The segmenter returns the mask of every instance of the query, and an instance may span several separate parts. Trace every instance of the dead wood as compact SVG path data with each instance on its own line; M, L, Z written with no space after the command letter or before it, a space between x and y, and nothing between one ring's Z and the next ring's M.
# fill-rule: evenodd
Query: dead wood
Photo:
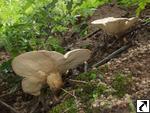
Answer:
M98 67L103 64L107 62L108 61L113 58L120 53L128 49L131 45L132 44L127 44L129 45L126 45L120 48L109 55L102 60L92 66L92 68Z

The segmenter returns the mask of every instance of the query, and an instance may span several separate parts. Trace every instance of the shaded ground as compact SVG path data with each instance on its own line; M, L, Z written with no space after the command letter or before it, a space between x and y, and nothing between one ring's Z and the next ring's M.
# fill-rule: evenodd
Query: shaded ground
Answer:
M92 105L93 107L91 112L99 113L100 111L106 113L111 113L122 112L124 113L135 112L135 108L133 107L135 103L136 99L150 99L150 66L150 40L149 42L150 36L150 27L148 24L147 26L135 32L134 40L130 41L131 36L130 35L126 36L127 40L130 42L134 42L132 47L130 49L104 65L99 67L101 73L102 72L103 74L105 79L106 80L102 81L108 85L112 86L115 78L116 78L116 75L120 74L128 78L128 74L132 76L130 80L133 82L125 85L126 88L124 93L129 95L126 95L121 98L118 98L114 95L105 96L105 93L94 101ZM109 47L112 43L114 39L108 39L106 44L103 39L105 38L105 34L101 31L94 34L90 37L86 39L80 39L75 42L74 43L72 47L75 48L79 47L83 47L91 49L93 51L93 55L89 62L92 66L95 62L97 62L104 58L111 53L126 44L121 42L120 41ZM93 32L98 29L94 26L90 25L90 22L96 19L97 19L110 16L119 17L131 17L136 15L132 13L134 12L133 8L128 10L132 12L128 12L128 11L118 7L119 6L114 6L106 5L96 10L96 11L92 17L89 21L89 32ZM141 18L147 18L147 14L148 16L150 11L149 6L146 10L141 13ZM86 100L82 103L87 105ZM99 76L99 73L97 73L97 76ZM85 112L89 112L87 111L85 110ZM124 79L126 78L121 78Z
M86 73L82 73L78 70L73 70L73 73L70 74L70 79L74 79L77 81L70 81L67 77L66 81L65 88L68 92L62 92L61 97L63 97L61 104L50 106L48 110L44 111L41 104L37 109L35 106L37 102L36 98L25 94L20 90L14 93L9 94L5 96L10 90L6 82L1 80L0 89L0 99L7 103L18 111L22 113L28 113L33 108L35 108L34 113L42 113L46 112L53 113L100 113L98 112L105 113L126 113L135 112L134 104L136 99L150 99L150 37L150 26L148 25L143 28L137 31L135 31L135 35L132 41L130 40L131 36L130 34L126 36L128 43L133 43L133 46L104 65L100 66L97 70L93 70ZM70 49L82 47L83 48L87 48L92 49L93 55L89 61L90 66L101 60L114 51L119 48L126 44L123 40L117 41L113 46L112 43L115 38L111 37L107 39L107 43L104 41L105 35L103 31L99 31L90 37L84 40L80 37L76 38L72 41L72 33L66 36L66 43L65 47ZM105 5L105 6L98 8L92 17L88 20L88 31L89 33L93 32L98 29L94 26L90 25L90 22L97 19L110 16L119 17L129 17L134 16L134 9L129 9L130 12L118 6L109 5ZM13 111L5 106L0 104L0 111L3 113L10 113ZM4 52L0 52L0 63L9 58L9 56ZM149 14L150 10L149 7L141 14L141 18L146 18ZM50 96L46 95L44 102L45 102L45 106L52 102Z

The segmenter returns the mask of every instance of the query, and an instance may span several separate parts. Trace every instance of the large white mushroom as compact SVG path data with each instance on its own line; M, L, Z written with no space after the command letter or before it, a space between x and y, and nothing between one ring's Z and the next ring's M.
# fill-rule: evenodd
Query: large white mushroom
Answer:
M97 25L108 34L111 35L118 37L122 36L126 31L132 27L137 23L139 19L137 17L127 18L121 18L107 17L107 18L95 20L96 21L91 22L91 24L93 24Z
M59 90L63 85L62 77L62 73L64 73L69 69L74 68L78 65L83 63L89 59L91 54L91 51L87 49L76 49L68 52L64 55L60 53L53 51L49 51L43 50L27 52L20 55L15 58L14 59L12 62L12 67L15 73L20 76L23 77L22 84L22 88L24 92L29 94L37 96L40 95L40 91L42 87L44 84L48 84L51 90L55 92Z

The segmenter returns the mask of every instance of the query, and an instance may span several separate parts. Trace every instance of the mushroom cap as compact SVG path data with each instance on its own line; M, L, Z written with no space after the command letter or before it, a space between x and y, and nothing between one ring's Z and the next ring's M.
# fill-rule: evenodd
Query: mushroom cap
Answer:
M22 81L22 87L23 91L32 95L36 95L34 96L40 95L40 91L44 83L45 85L46 81L47 83L53 91L57 91L61 88L63 84L61 75L60 74L65 72L69 69L73 68L82 63L90 58L91 52L90 50L86 49L77 49L70 51L63 55L60 53L53 51L49 51L43 50L27 52L20 55L15 58L12 62L12 67L15 73L20 76L24 77L24 79Z
M138 20L138 19L137 17L127 18L121 18L107 17L107 18L96 20L90 23L94 24L99 25L100 28L102 29L108 34L118 36L123 34L121 33L123 33L130 28L135 25L135 24Z
M45 73L45 76L49 74L50 73L59 71L61 73L65 72L69 69L74 68L78 65L82 63L83 63L89 59L91 54L91 51L87 49L76 49L68 52L64 55L60 53L53 51L49 51L43 50L27 52L20 55L15 58L12 62L12 67L15 73L20 76L24 77L33 76L39 77L40 79L44 76L39 72L41 72Z
M129 19L127 18L118 18L110 17L106 17L108 18L99 19L92 22L90 23L95 24L100 24L104 25L108 23L115 23L119 21L119 22L122 21L127 21Z
M22 54L16 57L12 62L12 67L15 73L20 76L24 77L33 76L39 77L41 80L41 74L39 74L39 70L40 72L44 72L45 74L49 74L48 73L53 71L57 71L56 61L62 58L63 60L63 55L56 52L50 51L40 50L42 51L33 51Z
M74 68L78 65L83 63L89 59L91 55L91 51L87 49L76 49L68 52L64 55L65 59L65 65L62 69L66 71L66 70Z

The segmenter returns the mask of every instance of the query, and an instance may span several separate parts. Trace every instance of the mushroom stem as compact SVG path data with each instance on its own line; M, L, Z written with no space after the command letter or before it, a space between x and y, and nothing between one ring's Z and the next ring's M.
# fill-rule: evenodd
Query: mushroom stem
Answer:
M47 83L52 91L54 95L54 98L55 96L57 101L58 99L57 98L59 94L60 90L64 84L62 78L62 77L58 72L56 73L51 73L47 78Z

